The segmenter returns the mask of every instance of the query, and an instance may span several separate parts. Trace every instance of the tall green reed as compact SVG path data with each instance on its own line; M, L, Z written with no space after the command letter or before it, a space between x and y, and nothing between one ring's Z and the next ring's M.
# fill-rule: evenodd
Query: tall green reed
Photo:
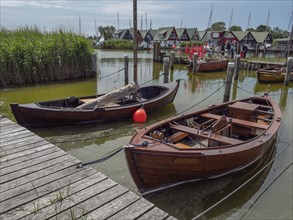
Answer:
M19 86L29 84L36 84L42 82L51 82L70 79L75 79L95 76L95 72L91 70L92 62L92 49L90 41L71 32L65 32L61 30L53 32L49 32L43 33L36 28L27 27L14 30L0 29L0 87L13 86Z

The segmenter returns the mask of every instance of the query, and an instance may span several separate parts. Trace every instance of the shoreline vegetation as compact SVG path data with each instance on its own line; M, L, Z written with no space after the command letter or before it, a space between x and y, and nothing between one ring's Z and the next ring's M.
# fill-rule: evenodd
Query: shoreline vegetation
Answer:
M39 83L59 81L74 79L91 78L97 75L92 69L92 54L94 50L88 40L83 37L70 32L65 32L61 30L53 32L43 33L36 28L28 28L28 27L15 30L0 29L0 88L21 86L28 85L34 85Z

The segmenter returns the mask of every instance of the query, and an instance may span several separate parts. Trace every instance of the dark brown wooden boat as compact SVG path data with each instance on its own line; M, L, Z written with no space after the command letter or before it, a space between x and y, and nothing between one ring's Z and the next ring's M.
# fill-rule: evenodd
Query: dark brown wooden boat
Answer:
M76 97L70 97L65 99L37 102L39 103L21 104L10 104L13 113L18 123L23 126L28 127L41 127L56 126L71 125L83 123L89 123L121 119L129 117L132 117L134 112L143 106L144 110L147 112L151 112L159 109L172 102L176 95L181 80L176 80L178 81L169 84L159 85L152 85L139 88L138 93L138 98L134 98L133 94L131 94L112 102L101 106L85 106L85 103L95 100L103 95L96 96Z
M214 105L206 109L183 115L178 116L161 121L138 131L132 138L129 145L125 146L125 153L130 172L137 187L142 194L146 194L188 182L216 178L236 172L255 165L258 161L262 159L275 139L281 122L281 112L279 107L268 95L258 97L253 97L241 100L232 101L218 105Z
M257 76L258 82L263 83L269 83L284 82L284 81L286 74L286 68L284 67L267 67L269 68L265 68L257 70ZM290 81L293 81L293 71L291 71L291 76Z
M217 59L210 59L198 60L198 63L197 72L210 72L219 71L223 70L227 68L228 59L223 58L219 58ZM189 67L189 71L192 71L192 62L191 65Z

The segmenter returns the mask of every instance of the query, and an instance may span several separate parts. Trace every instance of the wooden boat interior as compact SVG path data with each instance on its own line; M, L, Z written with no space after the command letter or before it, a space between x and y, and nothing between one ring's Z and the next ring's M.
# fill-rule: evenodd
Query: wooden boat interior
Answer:
M162 141L175 148L186 150L191 150L199 148L220 147L235 145L240 144L261 135L270 125L274 116L273 108L262 100L254 100L254 102L244 102L238 101L228 105L224 105L218 108L210 108L209 110L183 116L154 128L145 135L150 138Z
M143 102L153 98L157 97L163 93L165 93L168 89L164 87L154 86L150 86L148 87L144 87L140 88L137 94L138 95L131 94L119 99L114 102L111 102L104 106L106 107L112 107L131 104ZM42 107L59 108L76 108L81 105L85 103L94 101L94 100L102 95L98 96L92 96L84 97L80 98L72 96L65 99L55 100L51 101L47 101L36 103L37 104Z

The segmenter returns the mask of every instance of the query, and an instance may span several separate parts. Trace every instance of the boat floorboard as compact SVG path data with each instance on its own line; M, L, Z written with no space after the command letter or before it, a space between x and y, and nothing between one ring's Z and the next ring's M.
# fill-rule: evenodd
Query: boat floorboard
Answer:
M140 196L130 191L96 170L90 167L76 168L80 161L42 138L24 128L5 118L0 118L0 134L1 138L0 147L0 211L1 219L75 219L79 218L94 219L176 219L168 214Z

